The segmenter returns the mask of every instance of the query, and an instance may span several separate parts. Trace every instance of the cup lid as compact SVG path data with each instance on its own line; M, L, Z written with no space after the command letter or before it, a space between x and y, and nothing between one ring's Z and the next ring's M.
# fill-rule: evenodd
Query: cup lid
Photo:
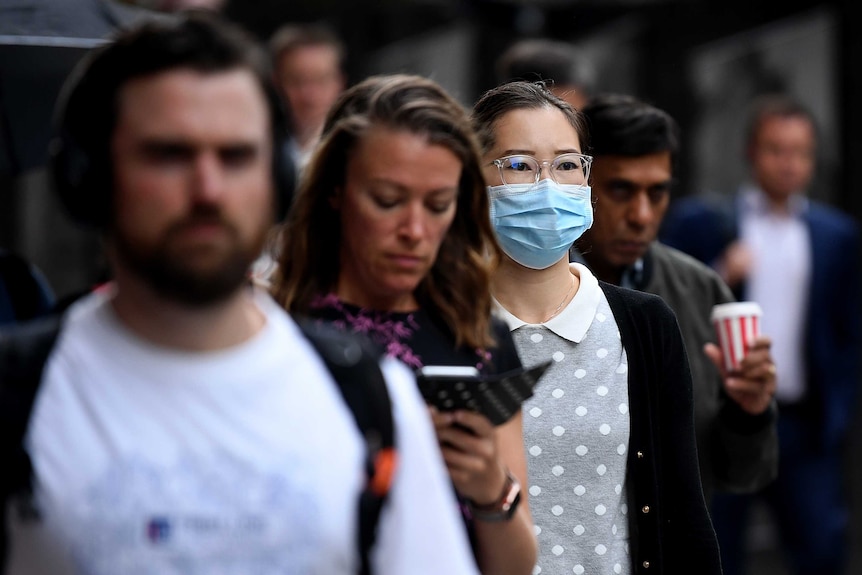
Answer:
M762 310L757 302L749 301L744 302L734 302L716 305L712 308L711 319L713 321L727 318L745 316L762 316Z

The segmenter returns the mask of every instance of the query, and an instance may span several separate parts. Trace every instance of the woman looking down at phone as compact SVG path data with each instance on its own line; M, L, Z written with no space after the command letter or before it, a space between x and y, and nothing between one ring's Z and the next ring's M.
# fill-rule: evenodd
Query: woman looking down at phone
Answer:
M414 369L427 365L470 365L485 373L505 372L521 366L507 327L491 314L490 277L500 254L489 219L478 148L466 110L433 81L418 76L396 75L371 77L344 92L330 113L287 220L273 295L291 312L324 319L341 327L366 334ZM442 452L457 493L478 564L483 573L528 575L535 563L537 549L526 493L518 490L527 480L521 413L496 428L481 414L465 410L442 412L431 410Z
M521 358L529 365L552 357L557 362L549 368L534 396L525 402L524 434L529 453L530 486L539 544L538 573L598 573L719 574L721 570L717 543L702 495L694 439L691 381L686 354L674 314L659 297L602 283L583 265L569 263L568 248L592 222L587 127L582 115L539 83L515 82L489 90L474 104L473 123L483 148L482 165L491 204L491 220L505 254L493 278L492 289L499 314L507 320Z

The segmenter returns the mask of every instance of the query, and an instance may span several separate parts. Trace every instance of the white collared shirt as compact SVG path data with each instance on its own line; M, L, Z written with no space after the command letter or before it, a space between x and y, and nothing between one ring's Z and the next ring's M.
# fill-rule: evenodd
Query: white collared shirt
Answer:
M511 332L524 325L542 325L565 339L576 343L580 343L590 326L595 316L602 294L598 284L598 280L586 266L580 263L572 262L569 266L571 273L579 278L580 284L577 292L569 304L558 314L548 321L541 324L529 324L514 315L504 308L497 300L493 299L496 314L508 324Z
M747 287L747 299L758 302L763 310L761 331L772 339L771 351L777 370L777 382L776 399L787 402L800 401L806 392L804 348L804 324L812 270L812 256L808 229L801 217L807 206L807 200L799 195L791 200L789 213L778 213L769 209L768 201L762 191L752 186L746 186L742 192L743 209L740 224L740 238L751 249L754 260Z

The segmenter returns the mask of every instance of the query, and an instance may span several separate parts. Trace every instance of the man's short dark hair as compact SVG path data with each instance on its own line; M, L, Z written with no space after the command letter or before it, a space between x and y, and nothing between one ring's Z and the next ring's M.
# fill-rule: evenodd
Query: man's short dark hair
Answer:
M810 109L791 96L783 93L767 93L759 96L754 99L750 106L747 122L746 136L748 145L753 145L757 137L762 123L766 120L772 118L800 118L809 121L816 136L818 129L816 120Z
M600 94L594 96L583 110L591 135L590 153L594 156L608 155L634 157L663 152L670 152L672 165L676 166L680 138L678 124L667 112L629 95L617 94Z
M517 42L508 48L497 60L495 70L498 84L519 80L530 82L543 81L548 82L549 86L578 86L584 92L590 92L594 83L592 67L577 47L565 41L546 39L528 39Z

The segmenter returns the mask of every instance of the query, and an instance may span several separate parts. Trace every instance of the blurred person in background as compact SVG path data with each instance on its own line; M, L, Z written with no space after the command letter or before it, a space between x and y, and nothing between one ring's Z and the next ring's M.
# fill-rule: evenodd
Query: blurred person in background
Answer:
M320 136L327 113L345 87L347 80L344 69L345 51L343 43L331 28L321 23L306 24L288 24L278 29L270 39L269 45L276 85L287 106L290 119L290 133L289 150L295 164L300 171L305 166Z
M491 282L498 314L507 321L522 360L530 364L553 358L554 362L533 397L524 404L524 435L528 451L529 489L539 544L539 559L535 573L598 573L721 574L718 547L702 493L695 442L690 371L682 336L672 310L659 297L599 281L585 265L569 262L569 248L593 222L590 181L589 133L583 114L538 83L517 81L503 84L484 93L473 107L473 124L483 147L483 171L491 204L491 219L505 255Z
M859 387L862 334L859 224L847 215L807 197L816 167L818 128L810 110L783 94L768 94L751 103L745 152L751 175L735 194L716 198L693 196L675 201L663 223L661 239L712 266L741 299L757 301L763 309L761 330L770 334L777 372L778 430L780 446L778 479L756 494L771 510L793 574L842 574L847 556L849 514L845 468L847 440ZM742 574L749 511L754 496L720 494L715 500L714 515L727 575Z
M373 76L348 89L335 104L287 220L274 290L275 298L293 314L317 318L349 331L367 334L391 355L415 369L428 365L471 366L486 374L504 373L522 366L506 326L491 315L490 278L499 252L490 223L476 140L465 109L433 80L411 75ZM488 575L531 574L537 556L527 493L520 488L527 480L521 413L496 428L484 415L466 410L432 412L438 437L480 570Z
M518 80L531 82L544 81L552 92L578 110L583 109L594 90L595 82L595 70L593 64L579 48L566 41L544 38L532 38L515 42L499 56L495 64L495 69L497 84Z
M770 339L764 336L753 342L738 374L725 372L710 317L712 306L736 300L726 285L710 267L681 252L657 242L658 231L670 201L679 151L679 129L673 118L664 111L630 96L618 94L596 94L583 110L591 131L592 174L591 179L595 211L594 223L571 249L572 260L586 263L599 279L613 284L659 295L675 312L686 344L692 375L698 454L705 499L709 505L714 491L753 492L776 478L778 463L775 400L775 368L769 351Z
M367 444L329 370L304 330L265 292L248 284L247 269L259 252L274 215L276 144L284 127L263 53L242 30L203 12L132 28L90 54L73 73L63 91L50 161L56 190L74 219L102 231L114 278L109 285L74 302L66 311L38 381L32 383L32 413L21 417L5 400L16 395L2 376L3 535L9 534L6 572L13 575L155 573L259 573L348 574L360 572L359 532L360 493L366 493ZM369 559L374 573L476 574L432 426L411 372L398 362L373 356L372 363L390 400L398 458ZM23 436L17 447L12 433L20 424ZM17 365L3 365L1 374L14 373Z
M268 42L274 83L288 114L288 135L276 151L283 155L281 178L288 193L283 194L276 217L277 226L272 230L265 250L254 264L253 276L261 285L268 286L276 267L281 242L282 226L300 178L301 172L307 163L319 139L327 113L346 85L347 80L344 70L345 48L340 39L330 27L321 23L292 23L279 27Z

